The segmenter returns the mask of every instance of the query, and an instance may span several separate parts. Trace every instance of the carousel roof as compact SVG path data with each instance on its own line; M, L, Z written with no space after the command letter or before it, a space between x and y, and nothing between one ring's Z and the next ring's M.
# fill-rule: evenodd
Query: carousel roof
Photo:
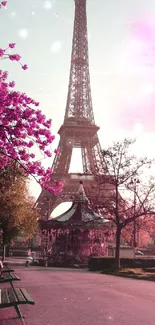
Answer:
M41 225L41 228L45 226L47 227L58 226L73 226L77 225L78 226L86 224L92 224L97 226L102 225L109 223L109 220L108 220L94 212L89 206L89 202L84 189L82 180L81 182L80 180L80 184L78 192L75 196L72 205L67 211L55 218L51 219L47 221L40 221Z

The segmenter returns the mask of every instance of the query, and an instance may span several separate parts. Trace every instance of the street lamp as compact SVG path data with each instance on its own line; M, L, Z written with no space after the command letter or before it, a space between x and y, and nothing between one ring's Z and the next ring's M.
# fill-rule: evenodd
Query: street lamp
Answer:
M47 221L48 221L50 214L51 210L50 209L51 198L47 198L48 206L48 208L46 218L47 216ZM46 249L45 247L46 253L46 259L47 257L48 253L47 255L48 247L48 229L46 229Z
M137 188L137 184L141 183L140 182L139 179L135 178L132 178L131 180L131 184L133 184L134 188L134 204L133 209L134 207L133 214L134 218L133 225L134 226L133 229L133 245L134 249L135 249L137 245L136 234L137 231L136 226L136 221L135 217L136 213L136 198Z

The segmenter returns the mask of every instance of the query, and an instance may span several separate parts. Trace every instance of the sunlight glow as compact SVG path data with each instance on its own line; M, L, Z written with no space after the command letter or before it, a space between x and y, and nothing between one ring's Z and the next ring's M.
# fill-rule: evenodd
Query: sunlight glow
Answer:
M23 28L19 30L18 35L21 37L19 38L26 39L28 36L28 30L25 28Z
M62 42L60 41L57 41L53 42L50 48L51 52L54 53L59 53L61 50L62 46Z
M148 94L152 94L154 92L155 88L153 84L147 84L144 90L145 93Z
M83 172L82 161L81 152L81 148L73 148L72 154L70 167L69 172L70 173L81 173Z
M46 0L46 1L43 2L43 6L45 10L46 8L48 10L52 8L52 4L51 1Z

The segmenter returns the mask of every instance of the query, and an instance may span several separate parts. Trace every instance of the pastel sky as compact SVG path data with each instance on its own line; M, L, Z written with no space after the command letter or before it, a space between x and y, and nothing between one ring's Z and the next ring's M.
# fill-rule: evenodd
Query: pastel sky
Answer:
M147 39L142 44L135 28L136 23L143 22L147 24L151 22L153 32L153 22L155 15L155 0L87 0L88 35L89 43L89 56L91 83L93 104L96 123L100 126L99 139L103 148L115 140L125 136L137 136L136 154L154 155L155 131L155 92L154 48L143 55L141 49ZM1 69L9 71L10 80L15 80L17 89L40 101L40 107L46 115L53 120L52 132L56 134L63 120L67 95L69 75L74 15L74 0L55 0L51 1L37 0L8 0L7 8L0 11L0 47L5 48L9 42L17 42L16 50L22 57L22 62L27 63L29 67L28 71L23 71L18 64L7 61L1 61ZM41 189L32 181L31 186L31 194L37 197ZM75 172L79 171L75 162L77 158L77 151L72 162L71 170ZM52 165L52 159L46 159L44 163L47 167ZM58 135L55 142L56 148L58 140Z

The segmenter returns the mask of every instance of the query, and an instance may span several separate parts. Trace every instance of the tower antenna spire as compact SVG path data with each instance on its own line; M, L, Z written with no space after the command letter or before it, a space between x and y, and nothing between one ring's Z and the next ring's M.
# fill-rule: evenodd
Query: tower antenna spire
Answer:
M70 118L78 120L88 119L91 123L95 123L94 118L92 103L90 81L89 69L88 48L87 26L86 5L86 0L75 0L75 11L74 26L72 46L71 62L69 83L67 100L64 121L66 121Z

